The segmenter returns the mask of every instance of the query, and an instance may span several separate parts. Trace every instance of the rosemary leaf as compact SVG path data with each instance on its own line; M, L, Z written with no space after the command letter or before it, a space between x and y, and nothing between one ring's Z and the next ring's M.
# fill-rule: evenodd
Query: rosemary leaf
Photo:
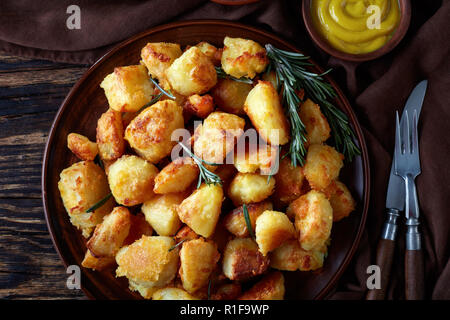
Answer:
M150 79L153 83L159 90L162 93L171 99L175 100L177 98L174 95L169 92L165 90L159 85L157 81L150 77Z
M102 161L98 153L94 159L94 163L95 163L104 170L104 166Z
M207 296L207 300L211 300L211 286L212 282L210 278L208 284Z
M87 208L86 213L89 213L94 211L102 206L112 197L112 193L111 192L102 199L88 209Z
M250 218L247 206L245 205L247 204L243 204L243 213L247 228L251 237L251 238L255 239L255 235L252 227Z
M249 84L253 84L253 80L249 78L244 77L238 78L232 76L227 74L221 67L217 66L215 67L217 75L219 78L228 79L238 82L246 83Z
M170 248L169 249L168 251L170 252L172 251L179 246L188 239L184 239L182 240Z

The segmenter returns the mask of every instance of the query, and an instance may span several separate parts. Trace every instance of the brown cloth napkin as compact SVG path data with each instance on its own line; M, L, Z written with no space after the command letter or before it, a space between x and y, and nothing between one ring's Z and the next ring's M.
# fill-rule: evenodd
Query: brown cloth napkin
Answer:
M395 110L401 111L412 89L421 79L428 79L429 83L419 124L422 173L417 179L417 185L421 210L421 227L424 237L426 281L426 298L431 299L450 299L450 210L450 165L450 140L447 133L450 122L450 16L450 1L412 1L412 17L410 29L398 47L389 54L374 61L357 64L348 63L328 56L314 46L306 31L301 18L301 1L289 0L281 1L269 0L243 6L224 6L204 0L177 0L129 1L103 0L94 1L56 0L39 1L1 0L0 5L0 50L10 54L75 63L92 63L108 50L114 44L150 27L176 20L205 19L223 19L239 21L272 31L289 40L311 55L322 65L334 67L333 75L346 90L363 127L370 155L372 180L370 209L365 232L355 257L336 288L328 297L332 299L363 299L366 291L367 266L374 263L376 247L385 215L385 199L394 141L394 122ZM400 230L388 299L404 299L404 230ZM70 30L66 29L67 7L76 3L81 9L81 30Z

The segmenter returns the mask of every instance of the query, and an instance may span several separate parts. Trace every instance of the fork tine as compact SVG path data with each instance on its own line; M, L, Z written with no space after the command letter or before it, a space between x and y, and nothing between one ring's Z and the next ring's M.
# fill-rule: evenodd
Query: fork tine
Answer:
M417 153L419 150L418 142L418 138L417 119L417 111L415 108L413 116L413 120L412 127L413 125L412 132L412 153Z
M402 142L405 154L410 154L411 152L411 144L410 133L411 135L410 127L408 111L405 111L404 118L405 116L404 122L402 122Z
M399 115L397 110L396 113L396 133L394 157L395 162L394 162L396 166L397 158L397 157L401 155L401 141L400 128Z

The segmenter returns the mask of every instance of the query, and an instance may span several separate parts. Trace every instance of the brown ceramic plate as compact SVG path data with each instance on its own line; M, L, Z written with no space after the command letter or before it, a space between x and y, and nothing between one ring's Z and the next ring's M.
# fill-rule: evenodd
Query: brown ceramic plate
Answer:
M43 202L47 224L55 246L65 265L81 265L86 249L83 237L71 224L62 203L57 186L60 172L77 160L66 147L66 137L71 132L81 133L95 141L96 121L107 108L107 101L103 91L99 86L104 77L113 71L114 67L139 63L140 57L140 50L148 42L166 41L179 43L183 46L196 44L201 41L207 41L221 47L225 36L249 38L263 44L270 43L280 48L294 51L298 51L294 46L269 33L244 25L230 22L201 20L200 21L179 22L156 27L135 36L117 46L93 65L74 86L62 104L51 128L44 156L42 178ZM335 82L327 76L337 93L335 104L348 115L357 137L357 142L362 151L362 155L346 166L340 175L351 190L358 203L357 210L348 218L334 225L332 232L332 239L328 257L322 269L314 272L286 272L286 299L319 299L324 297L335 284L347 266L357 247L365 224L369 198L369 164L366 146L360 126L347 100ZM97 272L82 268L82 288L88 297L100 299L129 299L140 298L139 295L128 290L127 280L123 278L115 278L112 271ZM322 69L315 65L312 69L320 73Z

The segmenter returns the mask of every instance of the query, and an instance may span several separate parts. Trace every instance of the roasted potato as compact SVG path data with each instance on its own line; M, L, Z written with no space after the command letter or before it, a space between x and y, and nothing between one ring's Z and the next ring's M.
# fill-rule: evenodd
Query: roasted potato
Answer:
M266 53L266 50L259 44L254 41L240 38L235 38L225 37L224 42L224 48L221 59L222 69L228 74L234 77L239 78L243 77L254 78L256 74L263 72L269 63Z
M249 290L239 297L239 300L282 300L284 297L285 290L283 273L279 272L271 272L258 282Z
M199 235L200 235L206 238L210 237L213 233L215 228L221 211L221 207L223 199L223 191L221 186L217 185L210 185L202 184L199 189L197 189L178 206L178 214L181 221L186 224Z
M138 240L144 235L148 236L152 236L153 232L153 230L149 223L145 220L145 215L141 212L137 213L139 214L131 214L130 217L130 229L127 237L124 241L124 245L128 245L131 244L137 240Z
M318 190L325 190L330 184L334 180L339 176L339 172L343 165L343 155L338 152L332 147L320 144L314 144L309 146L307 154L306 161L304 168L304 173L311 187Z
M208 94L201 96L197 94L189 96L183 107L184 111L203 119L207 117L214 109L214 102L212 97Z
M81 230L84 237L88 237L97 224L101 223L103 218L106 214L110 213L114 205L114 200L110 199L103 205L92 212L85 212L91 207L107 196L110 191L104 171L92 161L81 161L63 170L60 175L60 179L58 183L58 188L65 208L69 215L71 223L76 227Z
M94 160L98 152L98 148L96 143L92 142L86 137L82 135L74 133L70 133L67 137L67 145L70 150L81 160Z
M184 198L184 194L176 193L157 195L144 203L141 209L145 216L146 220L160 236L173 236L177 232L181 225L177 212L177 208Z
M110 256L96 257L89 251L91 250L87 250L85 254L85 256L82 262L82 266L85 268L89 268L97 271L101 271L105 269L114 265L115 261L114 256Z
M220 109L226 112L238 115L242 115L245 114L244 109L244 104L248 94L252 89L252 85L247 83L239 82L229 79L219 79L216 86L211 90L211 94L215 102Z
M327 241L330 236L333 219L333 211L329 201L324 194L318 191L312 190L291 203L288 208L288 211L292 211L295 215L295 226L300 235L299 239L301 247L305 250L314 250L322 247Z
M175 244L174 240L170 237L156 236L150 237L144 236L132 244L124 247L120 249L116 256L116 260L118 267L116 270L116 276L120 277L124 276L128 278L130 289L137 291L146 299L150 299L154 291L166 285L174 279L178 268L179 258L179 249L175 248L169 251Z
M178 243L182 241L193 240L199 238L199 236L190 228L186 225L185 225L176 233L175 238L176 242Z
M199 157L207 161L219 164L222 164L228 153L234 150L234 146L238 138L242 135L245 124L245 120L235 115L222 112L212 112L203 122L203 124L197 126L194 135L194 153Z
M241 294L241 286L238 282L234 282L232 283L228 283L220 285L211 295L211 300L234 300L238 298Z
M121 113L113 110L114 109L109 109L108 111L102 114L97 123L97 130L96 139L101 159L106 160L115 160L119 158L123 155L125 150L124 134L123 121L122 123Z
M196 45L211 61L215 66L219 66L221 63L222 50L217 49L216 47L212 45L207 42L202 41Z
M304 182L305 179L302 167L298 166L294 167L291 163L291 159L288 157L286 157L281 159L278 171L275 176L276 181L275 192L275 196L281 204L286 205L297 198L302 195Z
M157 43L148 43L141 51L141 55L142 63L147 67L148 71L152 78L158 79L160 85L164 88L168 88L169 86L166 76L165 71L169 68L173 61L182 55L182 52L179 44L171 43L159 42Z
M276 173L278 169L278 147L273 146L266 144L260 144L259 146L255 145L249 145L248 150L240 150L239 146L238 146L234 161L234 164L237 170L242 173L253 173L258 172L263 175L269 175L272 173Z
M115 67L113 73L107 75L100 85L104 90L110 106L113 109L120 112L136 112L152 99L153 91L153 86L147 74L147 69L142 65L131 65L133 66Z
M209 278L212 272L216 267L216 265L220 257L217 247L212 241L206 241L202 238L191 240L183 243L180 252L180 260L181 264L179 272L183 287L187 292L192 293L205 286L208 285Z
M228 231L237 237L247 237L250 235L247 226L243 212L243 206L240 206L229 213L225 216L223 221L224 225ZM247 209L249 216L251 226L253 231L255 229L257 219L264 211L273 209L272 203L266 201L264 202L248 204Z
M333 221L335 222L339 221L348 216L351 212L355 210L356 203L347 187L340 181L334 180L324 192L328 198L330 202L331 206L333 210Z
M159 289L153 293L152 298L154 300L199 300L199 299L191 295L183 289L171 287L167 287L165 288Z
M269 258L264 256L258 249L258 246L255 241L250 238L240 238L229 241L225 249L222 262L223 266L222 270L224 275L231 280L246 280L250 278L264 273L267 269L269 265Z
M234 165L230 164L223 164L225 165L218 166L214 171L215 174L220 178L222 182L222 186L224 190L228 190L228 188L231 182L235 175L236 175L237 171Z
M300 118L305 126L307 134L307 140L309 144L320 144L326 141L330 136L330 128L327 120L320 110L320 107L309 99L302 103L299 113Z
M155 178L154 192L158 194L174 193L178 192L182 192L186 190L192 183L198 179L199 170L193 159L189 157L185 157L183 158L179 158L175 160L163 168L160 172Z
M117 203L127 206L133 206L144 202L151 199L154 195L153 191L154 183L154 179L158 173L158 169L153 165L147 161L139 157L132 155L124 155L116 161L109 167L108 180L111 191Z
M166 75L171 87L181 95L188 96L195 94L201 94L206 92L216 85L217 81L217 75L213 64L209 58L197 47L191 47L172 63L172 64L166 71Z
M239 206L245 203L253 203L260 202L264 200L270 196L274 192L275 184L275 180L272 176L270 181L267 176L263 176L258 174L248 173L238 173L234 178L231 183L228 191L228 195L230 199L231 199L235 206Z
M125 138L133 149L143 158L155 164L171 153L172 149L176 142L171 139L173 131L180 128L184 128L184 122L181 107L171 100L164 100L158 102L142 111L136 118L134 118L125 130Z
M271 145L283 145L289 142L289 123L282 108L278 94L272 84L266 81L258 81L258 83L249 93L244 104L244 110L250 119L252 123L260 135Z
M282 245L270 253L270 267L280 270L289 271L294 271L298 270L303 271L309 271L318 269L322 267L327 250L326 245L321 248L309 251L302 249L297 239L291 239L293 240L288 240Z
M281 212L265 210L256 220L256 224L255 231L256 241L259 247L259 250L265 257L268 252L272 251L282 245L285 241L296 237L296 232L294 226L287 216L287 215Z

